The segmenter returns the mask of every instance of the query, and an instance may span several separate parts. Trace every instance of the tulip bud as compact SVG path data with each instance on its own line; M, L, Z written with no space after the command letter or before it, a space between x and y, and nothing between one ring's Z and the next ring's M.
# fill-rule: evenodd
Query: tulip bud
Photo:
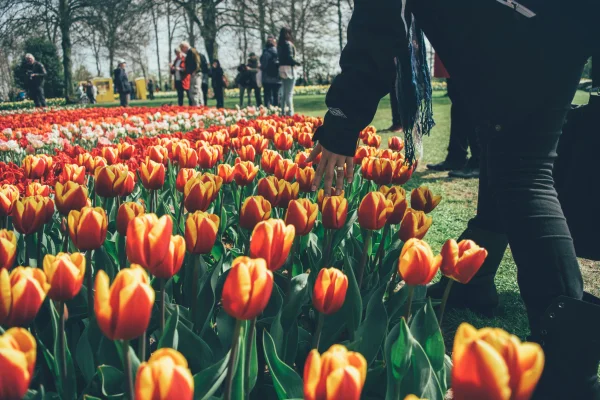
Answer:
M182 236L172 236L172 231L173 227L171 218L167 215L159 218L154 214L145 214L134 218L130 223L127 230L126 253L131 263L139 264L150 271L154 275L160 278L166 279L170 278L178 272L182 265L185 254L185 242Z
M29 179L38 179L44 176L49 168L47 158L33 155L28 155L23 159L22 166L25 177Z
M427 399L422 399L413 394L411 394L407 395L404 399L405 400L425 400Z
M16 236L14 232L3 229L0 232L0 269L11 269L13 266L16 258L17 250L17 240Z
M249 196L244 202L241 209L240 222L240 226L245 229L252 230L259 222L268 220L270 216L272 207L269 201L261 196Z
M369 192L363 199L360 204L358 211L358 220L361 228L369 230L378 230L383 228L394 209L391 201L386 199L382 192Z
M232 166L228 164L219 164L217 172L218 176L222 178L223 179L223 183L228 184L232 182L233 180L233 166Z
M198 154L199 164L200 168L205 169L210 169L214 167L219 159L219 152L217 148L213 146L203 146L198 149Z
M428 213L434 210L440 202L443 196L434 196L430 189L425 186L421 186L421 187L414 189L411 194L411 208Z
M404 141L398 136L393 136L388 138L388 146L391 150L398 151L398 152L403 150L404 146Z
M133 156L135 152L135 146L132 145L126 142L122 142L117 145L118 155L119 153L119 158L122 160L128 160L133 157Z
M274 140L274 144L277 150L283 151L287 151L291 149L293 145L293 137L292 135L281 132L275 134Z
M179 152L178 158L179 168L195 168L198 163L198 156L196 150L190 147L186 147Z
M71 181L83 185L85 182L86 175L85 174L86 171L84 166L80 166L76 164L65 164L61 173L59 177L59 181L64 183Z
M116 148L112 147L103 147L101 150L102 157L105 159L108 164L108 165L112 165L118 162L118 151Z
M324 197L321 209L322 217L322 223L325 229L341 229L345 225L348 211L348 201L342 196L329 196L331 197Z
M397 162L394 171L392 179L392 184L396 185L400 185L404 184L409 181L414 171L414 166L409 166L401 162Z
M290 200L285 217L285 224L294 226L296 235L301 236L308 235L313 228L318 214L318 205L311 202L308 199Z
M194 178L199 174L196 170L189 168L181 168L178 173L176 180L176 190L183 194L185 186L186 185L188 181Z
M28 326L35 318L44 300L49 289L46 277L42 269L19 266L12 270L10 276L7 269L0 269L0 314L0 326Z
M381 144L381 136L380 136L376 134L369 134L364 140L363 138L363 143L370 147L379 148Z
M365 179L374 181L377 185L387 185L391 183L396 163L391 160L372 157L362 159L361 171Z
M102 269L97 272L95 283L94 309L98 325L105 336L111 340L130 340L140 336L147 330L155 298L155 292L150 285L148 275L140 265L132 264L130 268L126 268L119 271L112 285L109 288L109 277Z
M168 155L169 157L168 150L164 146L156 145L154 146L150 146L147 150L146 154L148 158L152 161L156 163L165 165L169 161ZM177 154L174 155L177 156Z
M239 156L242 161L254 161L254 160L256 156L256 152L255 148L251 145L244 145L246 146L241 146L241 147L237 152Z
M317 349L313 349L309 354L305 362L303 378L304 384L304 399L309 400L332 400L336 399L353 400L359 400L367 376L367 361L360 353L349 351L343 345L335 344L320 356Z
M266 262L269 270L275 271L282 267L287 259L290 250L295 236L295 229L293 225L286 226L283 220L277 219L271 219L257 223L253 231L250 242L250 257L257 258L263 258Z
M29 387L30 382L34 374L37 352L36 340L29 331L23 328L12 328L7 330L4 334L0 335L0 369L2 372L2 381L0 381L0 398L9 400L25 398Z
M135 182L135 175L130 171L126 165L122 164L115 164L110 166L98 167L95 170L95 191L99 196L109 198L120 196L125 196L131 194L134 188Z
M398 271L400 275L407 285L424 285L429 284L436 274L439 268L439 263L435 261L431 248L427 243L419 239L410 239L403 246L399 260Z
M522 342L515 336L510 334L499 328L485 328L478 330L466 323L459 326L455 336L452 358L453 362L452 375L452 387L454 398L459 399L496 399L527 400L531 398L543 371L545 360L542 348L536 343Z
M161 348L153 353L148 361L140 364L136 377L135 390L135 400L192 400L194 396L194 381L186 360L182 354L177 351L170 348Z
M20 194L18 189L16 186L5 184L0 188L0 217L8 216L12 214L13 209L15 201L19 199Z
M117 229L118 233L122 236L126 236L128 227L131 221L136 217L144 214L145 210L143 205L133 202L124 202L119 208L117 214Z
M104 242L107 234L107 227L108 223L106 214L103 208L99 207L84 207L80 211L74 210L69 213L68 218L69 235L75 247L82 251L94 250L100 248Z
M278 152L271 150L266 150L262 153L261 160L261 166L264 171L269 174L273 174L278 162L284 158Z
M206 211L217 195L222 182L221 177L214 177L218 180L216 182L212 177L205 174L199 174L187 182L184 188L184 203L185 207L189 212L202 211Z
M27 185L25 192L25 197L35 196L37 195L45 197L48 197L50 194L50 186L41 184L37 182L32 182Z
M147 190L156 190L160 189L164 185L165 179L165 165L149 160L141 163L139 170L142 184Z
M299 185L297 182L293 183L280 179L278 183L279 189L278 187L279 197L277 206L286 209L290 201L298 199L299 193Z
M322 209L324 198L325 198L324 191L323 189L320 189L317 194L317 204L318 204L320 209ZM337 197L345 197L345 191L342 190L342 193Z
M289 182L293 181L296 175L298 169L298 165L291 160L287 159L279 160L275 168L274 175L279 179L283 179Z
M188 215L185 226L185 241L187 250L193 254L209 254L212 250L217 236L220 220L218 216L214 214L210 214L200 211Z
M328 315L336 313L343 305L344 303L348 286L348 278L343 272L335 268L323 268L318 274L313 291L313 304L316 310L323 314Z
M412 238L422 239L428 231L432 223L432 218L427 216L423 211L418 211L408 208L401 222L399 233L400 239L405 242Z
M253 181L256 176L258 172L258 168L252 162L248 161L240 161L235 164L233 172L233 178L239 186L247 186Z
M88 188L72 181L67 181L64 185L59 182L56 183L55 188L55 195L56 209L63 215L68 215L70 211L75 210L79 211L88 204Z
M488 254L487 250L480 247L474 242L470 240L463 240L458 243L452 239L446 242L443 246L440 254L435 261L441 263L441 273L448 277L463 284L467 284L479 270Z
M261 196L267 200L273 206L277 206L279 203L279 181L277 177L271 176L259 179L257 186L257 195Z
M374 156L376 151L373 148L365 146L359 146L356 151L355 153L354 160L354 164L356 165L361 164L364 159L367 158Z
M388 223L393 225L401 223L404 216L408 207L406 199L406 193L404 189L399 186L395 186L390 188L386 186L382 186L379 191L384 194L386 198L392 202L394 209L388 218Z
M222 295L222 304L225 311L231 316L237 319L244 320L251 320L260 315L269 302L273 287L273 274L268 268L264 259L253 259L243 256L235 259L230 270L223 286Z
M48 281L50 288L47 295L53 300L58 301L65 301L73 299L79 292L82 286L85 273L86 265L85 256L80 253L69 254L60 252L56 256L49 254L45 256L43 262L43 269Z
M304 193L310 193L312 190L312 183L314 179L315 175L315 170L311 167L307 167L303 168L298 168L296 174L296 180L299 185L299 190Z
M312 141L312 134L309 132L300 132L298 136L298 143L302 146L306 148L308 148L312 147L313 142Z
M14 202L14 206L12 214L13 218L13 224L16 231L23 234L30 234L38 231L43 225L51 220L54 212L54 203L49 197L36 196L32 196Z

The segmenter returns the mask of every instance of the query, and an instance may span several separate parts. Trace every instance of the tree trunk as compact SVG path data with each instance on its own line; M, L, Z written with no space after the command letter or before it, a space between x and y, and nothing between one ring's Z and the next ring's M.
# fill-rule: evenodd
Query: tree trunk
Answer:
M160 51L158 33L158 28L157 10L154 9L154 3L151 8L151 11L154 29L155 37L156 48L156 52L158 68L158 88L162 87L161 61L160 60ZM159 13L161 11L159 10L158 10Z
M292 31L292 34L295 35L296 33L296 0L291 0L290 3L291 10L290 15L291 25L290 27Z
M171 2L167 0L167 18L168 38L168 60L171 60L172 54L173 54L172 49L172 45L173 37L171 29Z
M201 34L204 40L210 63L212 64L213 60L218 58L218 44L216 40L217 36L217 9L215 0L202 0L202 13L203 27Z
M188 31L188 40L190 44L191 47L195 47L195 34L194 30L195 18L194 19L195 15L193 8L189 7L190 8L186 7L186 12L188 20L188 25L187 23Z
M342 11L341 0L337 0L338 23L338 27L339 41L340 54L342 53L343 49L343 41L344 37L343 32L343 20Z
M72 78L72 64L71 55L72 47L70 31L71 25L71 17L69 11L69 7L68 0L59 0L59 7L61 39L61 44L63 55L63 68L65 92L65 100L69 103L73 93Z
M266 30L266 0L258 0L258 14L259 12L258 19L261 44L262 47L266 43L266 39L267 35Z

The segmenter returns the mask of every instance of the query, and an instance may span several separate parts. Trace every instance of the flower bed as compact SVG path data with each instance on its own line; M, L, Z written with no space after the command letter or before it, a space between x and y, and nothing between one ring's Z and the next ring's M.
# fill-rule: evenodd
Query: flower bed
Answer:
M424 239L442 199L423 186L407 194L401 186L409 180L415 167L404 164L401 138L390 138L387 149L380 149L381 138L372 127L361 133L362 145L356 150L354 174L338 197L310 191L316 167L308 161L314 133L322 119L301 116L283 117L253 109L226 111L169 107L157 109L80 110L11 116L0 118L6 142L16 143L16 148L3 148L0 185L0 306L0 399L56 393L62 398L204 399L213 397L242 400L251 394L261 398L351 399L372 398L442 400L451 385L454 399L483 398L529 399L545 363L541 349L495 328L478 330L466 324L458 329L451 360L447 355L437 317L442 318L425 295L425 287L439 270L456 281L467 282L482 264L487 252L471 241L448 241L436 256ZM30 135L40 135L43 145L36 147Z

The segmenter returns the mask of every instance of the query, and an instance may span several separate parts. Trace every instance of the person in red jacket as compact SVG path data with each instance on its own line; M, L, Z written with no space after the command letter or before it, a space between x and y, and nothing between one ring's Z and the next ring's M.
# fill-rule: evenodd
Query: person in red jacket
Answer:
M175 49L176 58L173 63L170 65L171 73L174 77L176 92L177 90L178 102L179 107L183 105L184 92L188 93L190 86L190 76L185 74L185 56L182 52L179 47Z

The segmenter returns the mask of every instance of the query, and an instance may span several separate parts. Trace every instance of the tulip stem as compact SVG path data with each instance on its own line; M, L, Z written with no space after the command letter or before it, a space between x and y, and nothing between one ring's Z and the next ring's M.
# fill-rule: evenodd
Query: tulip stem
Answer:
M384 228L381 240L375 260L376 264L376 268L379 270L381 268L381 264L383 260L383 256L385 247L385 244L386 240L391 228L391 225L387 222Z
M454 280L450 279L449 280L445 288L441 302L439 313L439 321L440 329L442 324L445 310L446 306L452 286L454 282Z
M358 278L358 284L359 290L362 285L365 267L369 256L369 248L371 243L373 230L368 230L365 237L364 241L363 252L360 264L359 263Z
M333 230L329 229L325 229L324 234L324 239L325 245L322 263L322 268L326 268L328 265L331 252L331 247L334 234Z
M298 249L300 244L300 236L295 236L290 254L289 254L287 270L288 274L287 279L288 279L288 283L286 293L287 295L291 290L291 282L293 277L294 255L298 253Z
M178 211L176 223L177 223L177 228L176 226L177 231L181 231L181 218L183 214L184 203L185 197L183 193L182 192L182 197L180 206Z
M44 231L43 233L44 226L42 224L42 226L37 233L37 268L42 268L42 245Z
M198 254L193 256L194 260L193 268L192 283L192 291L191 308L190 306L191 312L191 317L192 323L196 322L197 305L198 289L198 282L200 274L201 262L202 254ZM194 325L195 330L197 333L200 327Z
M64 310L65 306L63 301L58 301L57 304L59 315L59 321L60 319L59 328L59 350L61 359L60 362L60 367L61 377L63 382L67 375L66 355L65 338L65 321Z
M393 295L396 284L395 285L397 274L398 274L397 269L393 272L390 282L388 284L388 299Z
M138 357L141 362L144 362L146 359L146 343L147 335L145 330L142 335L138 340Z
M63 242L62 251L64 252L68 252L69 244L69 235L68 228L67 226L63 233Z
M408 323L411 313L412 303L414 295L414 288L416 288L412 285L408 285L408 295L407 302L406 306L405 319Z
M164 333L165 325L165 317L166 295L165 287L166 283L166 279L161 278L160 281L160 294L161 298L160 305L160 326L161 334Z
M155 213L154 195L155 190L150 190L149 193L149 205L150 205L149 209L150 213Z
M130 400L134 400L133 381L132 376L131 365L131 361L129 355L130 344L129 340L122 340L123 356L123 363L126 380L129 397Z
M126 238L127 237L119 234L118 239L118 245L119 265L120 269L122 269L126 268L127 259L125 242Z
M256 328L257 318L255 317L251 322L249 334L249 340L247 346L247 356L245 360L245 367L244 372L245 370L244 383L244 390L248 396L250 395L249 378L249 373L251 365L253 344L256 333Z
M237 365L237 361L239 350L239 339L241 331L243 321L239 319L236 319L236 323L232 337L232 343L228 365L226 382L224 396L224 400L231 400L232 396L233 379L235 375Z
M324 323L324 314L319 312L318 314L318 318L317 325L314 336L313 337L313 344L312 348L318 350L319 345L322 331Z
M93 309L94 309L93 298L93 283L92 260L92 250L87 250L85 254L86 262L86 267L85 271L86 277L87 295L88 305L88 317L90 321L94 314Z

